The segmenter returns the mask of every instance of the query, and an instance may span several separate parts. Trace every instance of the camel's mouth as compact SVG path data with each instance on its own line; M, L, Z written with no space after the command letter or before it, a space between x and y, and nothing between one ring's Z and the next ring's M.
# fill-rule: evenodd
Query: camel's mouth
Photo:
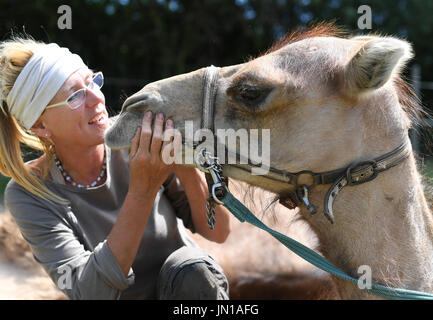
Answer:
M117 118L113 124L105 133L105 141L108 147L112 149L122 149L129 148L131 139L134 137L138 129L141 125L144 111L140 111L136 109L135 111L122 112Z
M162 98L158 92L150 92L149 91L136 94L131 96L126 99L122 106L122 111L112 126L107 131L105 135L106 145L113 149L122 149L130 147L130 142L141 125L143 117L145 112L151 111L155 114L158 110L162 110Z

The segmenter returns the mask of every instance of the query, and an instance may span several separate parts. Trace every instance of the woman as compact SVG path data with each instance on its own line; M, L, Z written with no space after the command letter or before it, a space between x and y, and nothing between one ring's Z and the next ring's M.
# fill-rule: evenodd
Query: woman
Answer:
M196 169L165 164L161 157L164 128L173 128L173 121L164 119L163 113L156 115L152 131L153 115L149 112L143 118L142 127L131 141L130 152L111 150L104 145L104 134L111 122L106 111L104 96L100 90L103 83L102 73L93 74L78 56L54 44L46 44L27 39L14 39L0 43L0 83L2 106L0 114L0 143L1 173L12 178L5 191L5 203L30 246L37 262L41 264L57 286L73 299L228 299L227 281L219 265L188 238L178 217L182 219L185 226L212 241L224 242L230 230L228 213L224 207L216 208L216 230L210 231L206 224L204 210L207 194L206 182ZM24 164L21 154L20 142L43 153L38 159Z

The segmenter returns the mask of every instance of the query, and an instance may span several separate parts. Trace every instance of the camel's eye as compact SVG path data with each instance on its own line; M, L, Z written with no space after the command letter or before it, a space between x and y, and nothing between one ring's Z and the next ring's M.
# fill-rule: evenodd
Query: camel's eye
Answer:
M244 87L246 88L241 88L240 93L241 94L239 94L242 99L242 100L249 101L251 102L256 100L261 96L261 92L256 88L248 87Z
M263 102L271 91L271 89L267 87L265 88L257 85L249 84L241 84L234 86L230 87L227 91L227 95L235 102L241 103L250 108L257 109L259 108L259 104Z

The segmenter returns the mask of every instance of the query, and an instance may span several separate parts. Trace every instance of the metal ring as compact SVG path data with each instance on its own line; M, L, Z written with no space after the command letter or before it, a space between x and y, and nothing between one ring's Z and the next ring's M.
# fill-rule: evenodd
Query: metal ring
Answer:
M309 190L316 185L315 176L317 174L309 170L304 170L299 172L298 171L295 175L294 173L295 179L295 186L298 186L299 177L302 175L307 175L311 176L312 182L311 184L303 183L301 184L304 185L309 189L307 190Z
M219 188L225 189L227 192L227 189L225 185L221 183L217 183L212 185L212 196L215 202L222 205L224 204L218 197L216 194L216 189ZM224 195L225 197L225 194Z

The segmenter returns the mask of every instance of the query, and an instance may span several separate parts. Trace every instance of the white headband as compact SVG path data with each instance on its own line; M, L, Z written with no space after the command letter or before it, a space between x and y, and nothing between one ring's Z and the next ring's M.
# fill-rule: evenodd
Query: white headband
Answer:
M10 113L27 129L31 128L60 88L70 75L79 69L87 67L79 56L70 52L67 48L60 48L56 43L51 43L34 53L20 73L15 82L7 98Z

